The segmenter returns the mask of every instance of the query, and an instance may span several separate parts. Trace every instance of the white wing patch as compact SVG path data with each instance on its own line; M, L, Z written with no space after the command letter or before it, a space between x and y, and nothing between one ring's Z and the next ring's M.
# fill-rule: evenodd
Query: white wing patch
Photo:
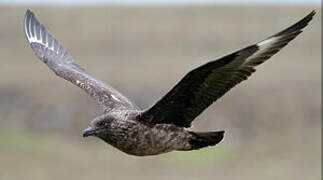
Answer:
M264 40L256 44L257 45L258 45L260 49L264 49L269 46L270 46L274 43L277 42L278 38L279 37L271 37L271 38Z
M279 42L280 38L279 36L277 37L274 36L264 40L257 43L255 44L258 46L259 50L254 53L254 54L247 58L243 64L253 63L253 62L258 60L258 57L262 56L265 53L275 46L275 43Z
M111 96L114 100L119 101L121 101L119 99L112 94L111 95Z
M259 50L254 54L247 59L253 59L251 58L257 57L267 51L271 48L272 48L275 43L278 42L279 38L280 37L271 37L271 38L264 40L256 44L259 48Z

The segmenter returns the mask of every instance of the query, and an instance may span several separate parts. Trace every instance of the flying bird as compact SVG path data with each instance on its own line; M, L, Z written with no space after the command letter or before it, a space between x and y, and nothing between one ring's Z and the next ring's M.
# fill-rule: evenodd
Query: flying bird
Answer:
M209 146L213 146L222 141L225 131L197 132L193 132L188 129L191 125L192 121L209 106L236 85L245 80L255 72L255 67L267 60L302 32L302 29L307 26L315 14L314 10L302 19L293 25L274 35L259 42L246 47L217 59L209 62L187 73L169 92L152 106L143 110L109 85L87 73L82 67L75 63L73 59L66 50L47 30L36 18L33 12L27 10L24 20L24 31L30 46L38 58L44 62L56 75L72 83L82 89L94 99L102 108L104 113L91 121L88 127L83 132L84 137L91 136L95 136L101 139L107 143L128 154L139 156L155 155L168 152L175 150L182 151L186 151L195 150Z

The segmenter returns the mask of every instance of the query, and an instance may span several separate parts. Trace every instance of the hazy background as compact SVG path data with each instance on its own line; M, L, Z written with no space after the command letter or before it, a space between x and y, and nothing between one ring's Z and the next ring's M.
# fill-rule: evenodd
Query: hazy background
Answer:
M147 179L193 180L197 179L278 180L290 180L320 179L321 171L321 119L321 52L321 8L316 4L304 5L236 5L162 6L85 6L76 8L31 6L17 7L9 4L0 6L0 117L0 180L95 179ZM317 14L304 32L279 53L258 68L257 72L247 81L239 85L219 100L195 120L193 130L227 130L224 141L216 147L190 152L176 152L150 157L133 157L123 153L95 138L81 138L81 132L95 116L99 114L93 101L80 89L57 77L42 63L35 57L24 36L23 29L23 17L27 8L32 9L38 18L63 45L80 65L93 75L109 83L143 108L148 107L163 95L190 70L218 57L263 39L294 23L306 15L313 9L317 9Z
M321 1L319 0L81 0L83 1L77 0L54 0L56 1L50 0L0 0L0 4L17 5L51 5L58 6L62 5L64 6L68 5L72 6L95 5L99 5L97 4L104 5L138 5L142 6L149 5L182 5L180 6L191 4L198 5L223 4L246 5L244 4L251 5L264 4L279 5L283 5L283 4L291 6L298 5L320 5Z

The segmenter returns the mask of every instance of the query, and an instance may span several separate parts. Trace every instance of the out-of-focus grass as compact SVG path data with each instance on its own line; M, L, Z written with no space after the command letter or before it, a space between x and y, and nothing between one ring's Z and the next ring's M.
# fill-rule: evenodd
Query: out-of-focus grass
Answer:
M184 153L179 151L172 153L172 156L170 157L172 164L182 164L184 163L188 166L190 166L190 163L194 162L194 166L198 164L205 164L215 162L221 163L224 160L226 160L230 158L234 153L232 148L229 148L222 144L221 144L216 147L214 147L204 148L197 151L192 151L186 152Z
M12 132L6 132L6 130L2 130L0 134L0 146L3 148L0 150L9 152L12 151L17 151L17 150L25 152L29 152L38 151L39 153L43 153L47 154L51 152L50 149L54 147L51 147L52 143L46 136L42 135L38 135L26 132L22 133L14 131Z

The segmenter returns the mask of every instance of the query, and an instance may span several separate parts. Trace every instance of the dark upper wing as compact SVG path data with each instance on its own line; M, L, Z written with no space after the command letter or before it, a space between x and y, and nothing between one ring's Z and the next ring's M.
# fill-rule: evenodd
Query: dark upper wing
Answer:
M315 13L313 10L309 15L290 27L260 42L223 57L217 60L208 63L188 73L177 85L152 107L144 111L139 117L140 120L151 123L169 123L185 127L189 127L196 116L197 116L210 105L237 84L247 79L255 70L254 68L268 59L277 52L289 42L302 32L302 30L312 18Z
M31 47L37 56L53 71L59 76L71 82L85 91L97 101L99 105L101 105L105 111L120 109L137 109L135 105L117 91L108 85L85 72L83 68L76 64L71 56L67 52L63 46L56 40L36 18L33 12L27 10L24 21L24 29L26 37L29 42Z

